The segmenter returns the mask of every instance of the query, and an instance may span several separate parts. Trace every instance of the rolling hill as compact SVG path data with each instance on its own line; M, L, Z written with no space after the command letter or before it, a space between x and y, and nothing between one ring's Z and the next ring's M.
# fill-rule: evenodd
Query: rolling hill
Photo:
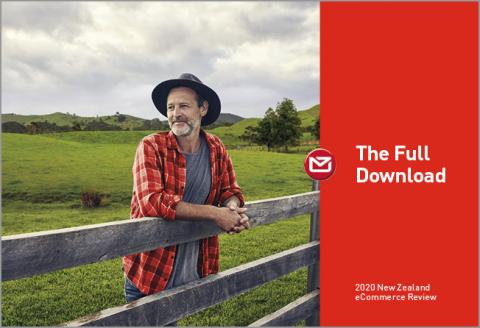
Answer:
M301 126L303 127L307 127L311 126L315 123L319 116L320 112L320 105L317 104L308 109L301 111L298 112L302 123Z
M78 123L83 129L88 123L97 122L103 122L107 124L119 127L124 130L132 130L139 129L143 126L145 122L149 120L133 116L119 113L114 115L91 117L83 117L68 113L54 112L56 113L41 115L22 115L11 113L1 115L2 123L11 122L16 122L25 125L31 124L31 122L47 122L61 126L67 126L71 127ZM220 116L211 128L219 126L231 125L244 119L237 115L226 113L221 113ZM164 127L167 127L165 118L161 116Z

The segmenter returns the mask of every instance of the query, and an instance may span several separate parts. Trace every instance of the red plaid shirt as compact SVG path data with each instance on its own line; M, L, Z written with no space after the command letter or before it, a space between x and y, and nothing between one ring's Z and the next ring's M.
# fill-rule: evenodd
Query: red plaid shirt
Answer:
M186 177L186 158L179 152L175 135L171 131L153 134L145 137L140 143L137 149L132 171L134 180L133 193L131 204L131 218L154 217L161 217L167 220L176 220L176 206L182 199L185 187ZM142 293L147 295L164 290L172 272L176 250L176 244L163 248L159 248L151 251L129 255L123 258L123 268L126 275L137 287ZM224 146L218 137L201 131L205 136L210 152L210 158L212 181L211 189L207 200L207 204L218 206L233 195L239 198L243 207L244 198L238 185L231 160ZM219 245L218 236L201 239L201 245L198 264L198 271L202 277L219 271Z

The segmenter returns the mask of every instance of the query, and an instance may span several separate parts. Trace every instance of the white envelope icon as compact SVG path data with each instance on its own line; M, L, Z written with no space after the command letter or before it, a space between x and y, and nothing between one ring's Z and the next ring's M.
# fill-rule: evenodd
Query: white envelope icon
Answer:
M328 157L319 156L315 157L310 157L309 160L309 168L311 172L323 173L327 173L331 171L332 169L332 164L331 157Z

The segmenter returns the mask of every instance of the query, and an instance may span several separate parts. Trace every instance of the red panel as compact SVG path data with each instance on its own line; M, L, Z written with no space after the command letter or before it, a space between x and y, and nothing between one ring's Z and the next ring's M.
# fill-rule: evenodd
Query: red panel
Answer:
M478 325L478 49L478 4L446 2L348 3L321 3L320 17L321 47L321 146L331 151L337 162L336 172L329 180L321 183L321 213L320 316L322 325ZM364 167L371 171L406 171L409 167L414 171L438 171L446 167L446 183L357 183L357 167ZM437 300L355 300L355 296L408 295L406 291L381 291L381 284L395 286L399 283L405 285L430 286L430 290L412 292L414 296L435 295ZM430 161L393 160L395 145L405 145L408 149L428 145ZM389 161L360 161L356 145L370 145L378 150L384 149L390 152ZM356 284L374 284L369 287L359 285L360 291L356 291Z

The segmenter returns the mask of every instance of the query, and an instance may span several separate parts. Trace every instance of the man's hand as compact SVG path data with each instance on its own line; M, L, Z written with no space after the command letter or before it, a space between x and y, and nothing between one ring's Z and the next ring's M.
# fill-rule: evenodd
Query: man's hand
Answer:
M210 205L191 204L186 202L180 201L176 208L176 219L193 221L206 219L211 220L219 227L223 230L229 233L238 233L250 227L248 216L245 214L247 209L238 207L240 201L234 196L224 203L224 207L218 207Z
M241 208L239 206L241 202L236 196L232 196L223 203L223 206L229 208L230 210L238 212L242 218L239 224L232 230L228 232L229 234L238 233L245 229L247 229L250 227L249 223L249 219L247 215L245 214L246 210L247 209Z
M238 233L250 227L249 220L248 216L245 213L247 209L238 207L237 203L236 202L232 202L228 204L228 208L232 211L236 212L240 215L241 219L240 218L239 224L234 227L233 230L229 231L229 234Z
M223 230L229 232L234 231L235 227L241 225L242 218L240 213L237 212L237 210L231 210L230 208L222 207L218 207L216 212L217 212L214 218L214 222Z

